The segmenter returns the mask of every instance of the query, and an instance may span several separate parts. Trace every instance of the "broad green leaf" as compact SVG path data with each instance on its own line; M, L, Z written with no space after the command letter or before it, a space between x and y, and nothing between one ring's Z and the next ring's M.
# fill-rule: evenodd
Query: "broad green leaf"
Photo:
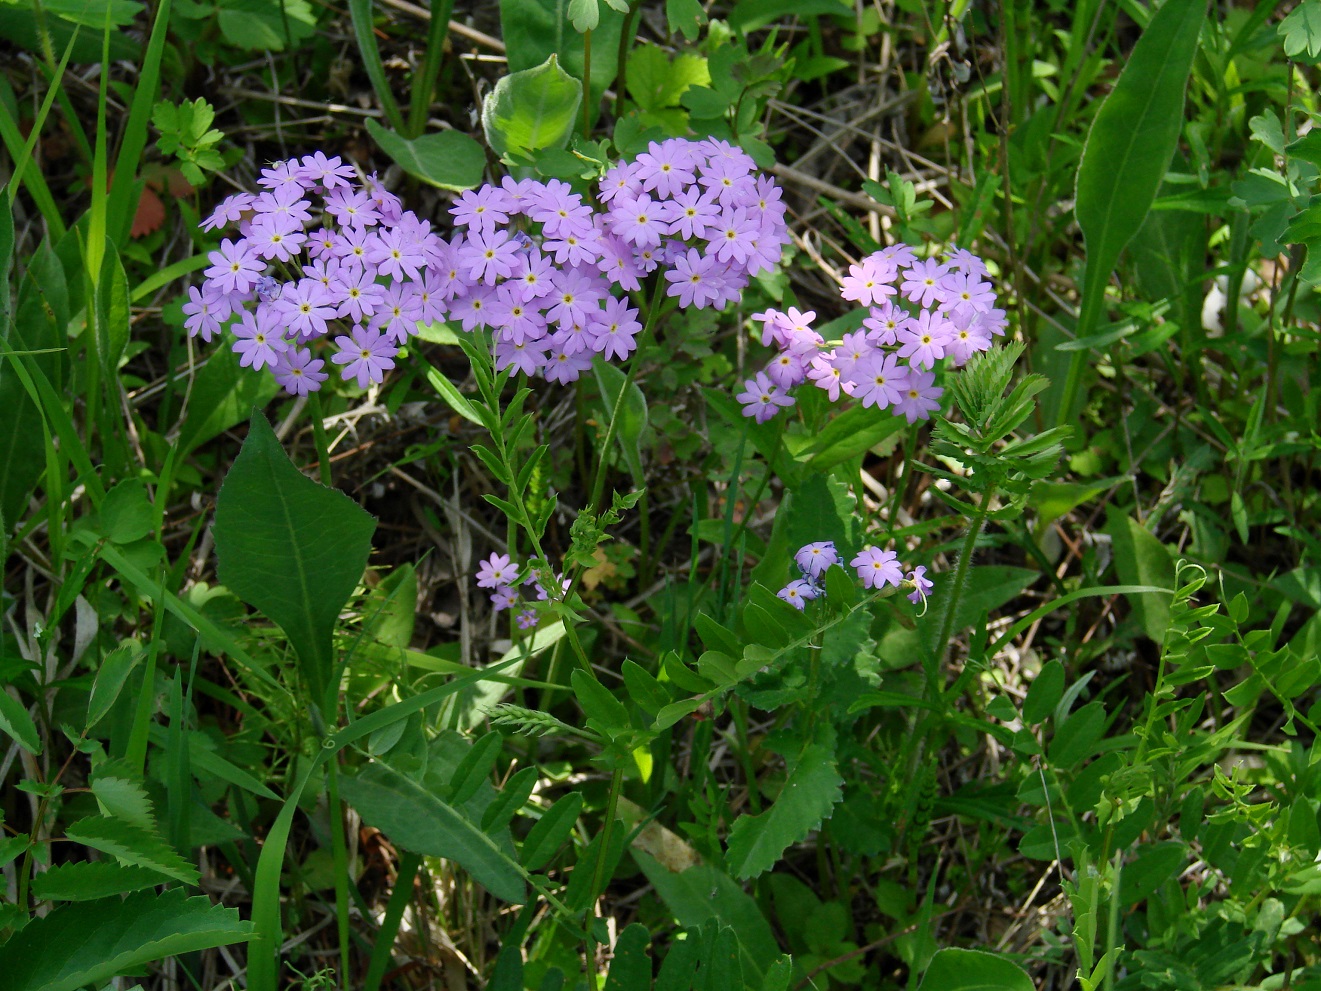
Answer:
M770 809L758 815L742 814L731 827L728 840L728 865L734 876L744 880L759 876L774 865L790 845L801 841L826 818L841 799L843 780L838 771L834 755L823 746L812 744L807 747L790 773L780 794Z
M724 923L737 933L740 958L747 973L761 977L770 963L780 955L779 947L768 923L757 903L737 882L717 869L705 864L698 864L679 872L672 871L635 845L630 853L681 926L694 929L712 918Z
M1097 113L1089 133L1078 170L1075 213L1087 247L1083 291L1076 331L1078 337L1090 336L1101 313L1106 285L1123 249L1143 223L1169 166L1183 123L1184 96L1207 6L1206 0L1168 0L1156 12L1134 46L1112 90ZM1055 407L1054 422L1063 423L1076 408L1086 353L1074 353L1062 391L1048 394Z
M956 948L943 948L935 953L918 987L918 991L1035 991L1032 980L1017 964L1002 956L985 951Z
M30 753L35 755L41 753L42 746L35 724L25 706L11 696L6 688L0 685L0 732L4 732Z
M1128 906L1145 899L1187 866L1189 861L1188 848L1180 841L1163 841L1141 845L1132 860L1123 867L1120 886L1121 904ZM1293 807L1306 809L1315 825L1315 813L1306 802Z
M605 984L605 991L650 991L652 984L652 961L645 951L651 939L646 926L634 922L620 933L613 948L610 967Z
M542 65L508 75L500 79L483 103L482 122L488 144L502 159L507 156L526 157L541 149L563 147L573 129L582 97L582 83L561 69L556 54L551 54Z
M188 884L196 884L198 877L198 871L187 862L155 832L144 829L131 823L102 816L90 816L68 826L65 833L68 839L111 855L129 865L146 867Z
M143 4L135 0L43 0L43 8L48 13L65 18L74 23L95 29L99 32L107 22L115 27L129 26L143 9Z
M701 27L707 20L706 12L699 0L666 0L666 17L668 29L672 33L679 31L690 42L696 39Z
M102 536L114 543L127 544L137 541L151 533L155 524L155 510L147 494L144 482L139 479L125 479L107 492L101 507L99 529Z
M468 135L456 130L449 130L426 134L410 140L369 118L366 122L367 130L380 147L406 172L435 186L451 190L464 190L474 188L482 183L486 165L486 155L480 144Z
M1051 715L1062 698L1065 679L1065 671L1059 660L1051 659L1044 664L1031 685L1023 704L1022 715L1024 724L1030 726L1041 723Z
M627 68L627 85L629 95L643 112L654 112L678 107L683 94L692 86L708 86L711 81L706 58L691 52L678 53L673 59L659 46L643 44L636 47L629 54Z
M6 991L72 991L90 984L100 985L115 976L166 957L244 941L251 937L254 925L240 920L238 910L214 905L207 896L187 897L180 888L162 893L140 892L122 900L114 897L59 908L43 918L36 918L0 948L0 973L4 973Z
M1111 511L1103 531L1111 536L1115 566L1120 580L1124 583L1175 589L1175 568L1168 549L1140 523L1125 514ZM1130 596L1129 600L1143 632L1157 643L1161 643L1170 620L1170 597L1164 594L1143 593Z
M242 422L254 408L262 408L281 390L278 384L270 375L255 375L240 366L239 357L229 348L220 348L211 352L204 367L197 372L191 388L187 415L178 435L179 456L185 457L207 441Z
M88 862L84 861L54 866L32 878L32 892L34 897L48 901L87 901L157 886L167 883L171 879L156 871L137 866L127 866L109 861Z
M392 842L407 850L424 855L442 857L455 861L493 894L507 901L521 904L526 897L522 871L495 841L451 806L387 765L378 762L371 765L358 775L341 780L341 792L367 823L383 830Z
M1321 57L1321 0L1303 0L1280 24L1277 30L1282 40L1285 54L1290 58L1298 58L1306 54L1306 60L1315 60Z
M809 471L826 472L838 465L863 455L872 448L905 430L908 424L904 417L884 414L872 408L854 407L833 418L827 426L817 434L793 439L801 444L791 451L797 461L804 462Z
M961 631L968 628L984 614L991 613L1011 600L1040 577L1040 571L1009 566L986 565L970 567L964 592L958 599L954 630ZM924 649L932 653L942 647L934 642L939 633L939 624L933 622L919 623L918 629ZM944 594L945 590L941 576L936 576L936 594Z
M337 666L332 639L339 613L362 577L370 550L375 520L344 494L311 481L294 467L263 415L254 411L249 433L219 492L214 531L220 582L280 626L293 644L314 702L328 713L334 710Z
M634 482L640 488L646 484L642 464L641 437L648 424L647 403L641 389L618 368L599 358L593 362L593 369L601 394L608 425L610 417L617 416L615 436Z
M541 869L558 851L571 834L583 804L582 793L570 792L555 803L532 828L522 846L520 859L527 870L534 871Z
M574 693L583 710L590 720L597 722L604 729L627 728L630 724L628 710L614 695L592 676L581 670L575 670L570 677Z
M1060 770L1070 769L1088 757L1092 755L1105 730L1106 714L1104 707L1100 702L1090 702L1070 715L1057 728L1048 750L1049 761Z
M461 806L476 794L483 784L489 784L491 772L502 750L504 738L498 731L492 731L483 736L467 749L450 778L447 799L453 806Z
M218 24L227 41L238 47L256 51L283 51L288 43L296 45L316 32L316 15L312 6L305 0L218 0Z
M512 73L537 67L554 54L566 72L578 80L583 80L586 60L583 34L573 26L570 10L571 0L500 0L501 35L508 48L508 69ZM615 83L618 66L618 55L625 16L614 4L604 8L597 2L597 22L591 34L590 94L591 118L595 123L604 91Z
M626 689L631 699L648 714L654 715L671 702L671 695L664 685L644 668L630 659L625 659L621 667Z

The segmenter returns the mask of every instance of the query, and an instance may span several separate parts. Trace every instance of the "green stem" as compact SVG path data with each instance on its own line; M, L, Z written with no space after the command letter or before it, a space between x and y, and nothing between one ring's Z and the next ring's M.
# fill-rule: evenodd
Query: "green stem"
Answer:
M988 517L990 503L994 495L994 487L983 492L977 507L977 512L966 536L949 590L946 596L939 637L936 642L940 655L936 662L936 668L928 673L928 694L936 682L940 667L946 657L953 637L958 603L962 595L971 561L979 537Z
M340 800L338 780L339 753L330 758L327 780L329 826L331 834L332 856L334 866L336 917L341 969L341 986L347 986L344 982L349 974L350 952L348 876L347 852L345 843L343 809Z
M585 938L586 957L585 961L590 987L595 991L600 987L599 978L594 964L596 943L593 924L596 900L600 897L608 880L605 875L618 804L623 782L623 766L617 766L612 773L606 812L606 820L600 835L600 846L593 870L592 895L585 917Z
M591 91L591 48L592 30L587 30L583 35L584 53L582 106L583 110L583 136L586 141L591 139L591 112L592 108Z
M453 0L438 0L433 3L428 28L427 45L422 67L414 78L411 92L406 137L415 139L424 132L428 113L434 94L445 45L449 21L453 8Z
M309 407L311 411L314 441L318 456L318 470L321 483L328 487L333 487L328 441L324 425L324 415L319 393L313 391L309 396Z
M422 862L421 855L404 851L400 859L395 884L373 946L368 971L363 986L363 991L378 991L391 958L391 954L404 912L412 895L415 878Z

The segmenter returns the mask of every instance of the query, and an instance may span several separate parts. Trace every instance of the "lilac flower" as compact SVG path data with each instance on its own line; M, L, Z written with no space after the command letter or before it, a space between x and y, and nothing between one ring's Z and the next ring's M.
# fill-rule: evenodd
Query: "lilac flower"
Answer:
M302 247L307 236L295 226L291 226L294 221L268 213L254 220L247 235L248 241L259 258L280 262L290 262Z
M386 289L381 305L371 319L369 326L373 329L381 331L397 345L401 345L410 337L416 335L421 312L420 300L412 284L396 282Z
M268 326L250 311L243 311L240 315L240 320L233 328L234 335L237 339L232 346L232 350L240 356L240 367L251 367L258 370L269 364L275 364L279 353L288 349L288 344L273 327Z
M182 306L185 317L184 325L191 336L200 336L204 342L209 342L214 334L220 333L222 324L233 313L226 296L211 293L210 288L202 289L190 286L188 290L189 301Z
M290 395L306 395L319 389L328 376L323 370L325 361L313 357L310 351L302 348L291 348L277 355L277 361L271 366L276 379Z
M926 307L942 298L941 281L949 272L947 267L932 259L924 261L917 261L904 274L904 280L899 288L906 299L918 305Z
M946 345L950 339L952 326L944 316L929 310L924 310L916 316L901 324L897 332L898 355L907 359L912 367L928 369L934 366L937 359L944 357Z
M378 383L383 380L385 371L394 368L394 357L399 347L385 335L365 327L356 327L351 336L337 336L334 342L341 350L332 356L332 362L345 366L341 371L341 378L346 381L356 378L359 388L366 389L370 383Z
M876 588L886 584L898 586L904 577L895 552L868 546L851 561L850 565L856 569L859 578L867 588Z
M536 374L546 363L548 352L546 347L542 342L529 339L517 344L502 337L496 341L494 354L496 371L501 371L511 367L528 375Z
M493 286L498 278L512 275L519 253L518 244L503 231L493 230L488 232L475 232L467 243L464 256L469 278Z
M287 332L306 340L325 335L328 330L327 321L334 318L336 314L333 297L320 282L313 279L305 278L298 281L279 303L279 311L287 322Z
M475 190L467 190L455 202L450 211L457 225L467 227L474 232L489 232L494 230L497 225L507 223L512 207L511 198L502 188L487 185Z
M518 601L518 593L515 588L506 585L499 587L489 595L496 613L513 607Z
M538 619L536 611L529 608L521 611L516 618L516 622L520 629L525 630L532 629L537 625Z
M786 391L800 384L806 380L807 372L804 362L798 355L791 351L784 351L775 356L767 366L766 373L773 383Z
M784 587L777 592L777 597L801 611L805 609L805 602L818 597L820 589L803 579L796 579L791 581Z
M933 582L926 578L927 567L918 565L907 575L907 580L913 582L914 590L906 597L913 603L925 602L933 586Z
M752 379L745 381L745 391L736 397L737 401L744 406L742 412L745 417L754 417L757 423L762 423L774 417L782 409L796 404L794 398L784 394L769 378L765 372L760 372Z
M944 393L942 388L934 386L935 373L915 370L911 370L899 401L895 404L896 412L904 415L910 424L916 423L918 419L928 419L931 413L940 408L939 397Z
M219 250L211 252L208 257L212 264L204 273L216 291L226 294L233 293L247 293L255 286L264 266L245 239L237 243L227 238L221 241Z
M811 542L798 550L795 556L795 561L803 574L812 578L820 578L828 568L839 562L839 555L832 541Z
M262 170L257 183L267 189L275 189L285 186L294 186L301 190L303 182L303 176L296 160L291 160L272 164Z
M580 351L573 354L562 348L552 350L545 362L544 375L547 380L565 384L577 380L583 372L591 368L592 361L590 354Z
M368 270L367 256L373 245L373 233L366 227L347 227L340 232L340 238L337 246L338 258L346 268Z
M876 406L880 411L900 402L908 380L908 369L900 363L896 355L875 351L857 366L854 371L855 393L864 407Z
M212 213L200 226L203 231L208 231L239 222L244 212L250 208L254 198L251 194L241 192L232 195L221 201Z
M671 232L686 240L705 237L718 220L721 214L718 205L704 198L702 192L696 188L689 188L679 192L662 206L663 218L670 226Z
M419 245L410 243L402 229L394 228L378 232L367 249L365 261L374 266L378 276L402 280L418 278L426 259Z
M361 191L350 188L336 188L327 193L324 199L325 209L341 226L362 228L380 223L381 217L370 196Z
M831 402L839 401L841 392L852 396L854 389L852 385L843 381L840 370L833 363L834 351L814 356L807 372L808 379L817 387L825 391Z
M627 358L636 348L635 336L644 329L637 319L639 313L624 300L612 297L606 300L604 308L590 329L594 336L591 348L607 358Z
M888 297L898 294L898 288L892 284L898 273L898 268L877 252L864 259L861 263L850 265L849 274L841 283L841 294L844 299L855 301L868 306L881 303Z
M518 583L518 569L512 565L511 556L492 553L489 558L482 561L476 575L477 587L496 589Z
M328 157L322 152L318 151L301 159L301 175L304 180L314 182L326 190L350 185L355 176L354 167L343 163L338 156Z
M667 296L678 297L680 307L694 306L700 309L714 301L718 288L716 283L714 259L702 255L697 249L690 249L675 261L673 270L666 273L665 277L671 284L667 290Z

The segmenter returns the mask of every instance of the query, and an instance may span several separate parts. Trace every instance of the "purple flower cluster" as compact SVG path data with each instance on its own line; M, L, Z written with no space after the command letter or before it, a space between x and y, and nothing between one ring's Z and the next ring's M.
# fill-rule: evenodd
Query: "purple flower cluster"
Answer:
M494 553L481 562L476 574L477 586L490 589L490 599L496 612L514 608L521 603L519 586L527 586L533 601L547 601L549 596L538 574L539 558L528 562L526 574L513 563L510 556ZM526 605L518 611L515 618L520 628L527 629L534 627L538 621L537 610ZM571 583L561 575L557 575L563 593L567 593Z
M333 339L332 363L341 366L340 376L363 387L382 381L401 345L417 332L418 323L441 319L446 315L435 272L444 258L444 241L372 177L360 185L352 167L319 152L264 168L258 181L264 192L235 194L222 201L201 228L211 230L237 225L238 239L225 238L210 256L202 287L191 287L184 310L188 332L207 341L229 326L242 367L269 368L288 393L303 395L318 390L327 377L325 362L310 349L319 341Z
M964 249L952 250L944 260L919 259L910 247L901 243L876 252L851 267L840 288L844 298L869 308L861 328L829 343L811 327L815 312L768 310L752 317L762 323L762 344L774 347L777 352L765 370L745 382L745 391L737 396L745 415L763 423L796 402L789 390L809 381L837 402L843 394L878 410L892 409L914 423L938 409L943 390L935 384L935 366L942 360L952 367L962 366L976 352L988 350L1007 327L1004 311L995 307L997 298L982 260Z
M189 289L185 327L206 341L230 325L243 367L270 368L290 393L314 392L325 381L324 363L306 346L333 333L342 377L363 387L382 380L402 344L424 323L447 319L469 332L481 326L494 330L496 366L569 383L590 367L594 354L621 360L633 353L642 324L626 297L654 272L681 307L721 307L738 298L752 276L775 265L788 238L779 188L742 150L722 140L652 142L635 161L618 163L600 179L597 208L560 180L511 179L463 193L451 209L457 232L445 241L372 179L360 187L351 167L321 153L273 165L260 174L264 193L229 196L202 225L206 231L237 224L239 235L213 251L202 287Z
M899 587L905 582L911 584L912 590L907 597L912 603L924 602L934 583L926 578L927 568L919 565L905 575L894 551L880 549L869 545L849 562L864 587L874 590L888 586ZM843 561L832 540L806 544L797 551L794 558L802 577L791 581L776 594L779 598L803 611L806 602L825 596L824 577L827 569Z

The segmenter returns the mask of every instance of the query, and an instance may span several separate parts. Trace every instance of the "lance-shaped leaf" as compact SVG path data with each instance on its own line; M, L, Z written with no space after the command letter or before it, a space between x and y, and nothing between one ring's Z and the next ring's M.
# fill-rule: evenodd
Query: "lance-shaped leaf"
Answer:
M552 54L539 66L510 74L500 79L483 104L482 121L488 144L502 158L508 155L526 157L542 149L560 147L566 142L573 128L582 96L582 83L560 67L556 54Z
M1110 95L1098 111L1086 142L1078 172L1075 213L1085 241L1087 255L1077 331L1079 338L1091 335L1102 310L1105 287L1124 247L1142 226L1170 163L1183 122L1184 95L1206 9L1206 0L1169 0L1158 9L1135 45ZM1055 422L1064 422L1073 410L1086 360L1086 352L1075 352L1062 391L1048 397L1056 406Z
M455 861L493 894L510 902L521 903L526 897L523 874L516 861L491 837L452 806L385 764L375 763L359 774L342 780L341 787L344 797L362 816L365 822L382 830L400 847L418 854L443 857Z
M333 633L340 611L362 577L370 550L375 520L344 494L308 479L292 464L263 415L254 411L248 436L227 476L218 497L214 531L220 582L280 626L296 650L302 672L318 706L334 706L330 693L335 677Z
M73 991L86 985L100 986L115 976L164 957L247 940L253 932L252 923L241 921L237 910L212 904L207 896L187 897L180 888L157 895L146 890L122 899L114 897L64 907L32 921L0 948L0 967L6 991Z
M728 866L733 876L745 880L759 875L774 865L790 845L801 841L828 816L842 797L842 779L838 772L833 754L824 747L814 744L807 747L788 777L780 794L769 810L758 815L742 814L732 825L728 842Z

